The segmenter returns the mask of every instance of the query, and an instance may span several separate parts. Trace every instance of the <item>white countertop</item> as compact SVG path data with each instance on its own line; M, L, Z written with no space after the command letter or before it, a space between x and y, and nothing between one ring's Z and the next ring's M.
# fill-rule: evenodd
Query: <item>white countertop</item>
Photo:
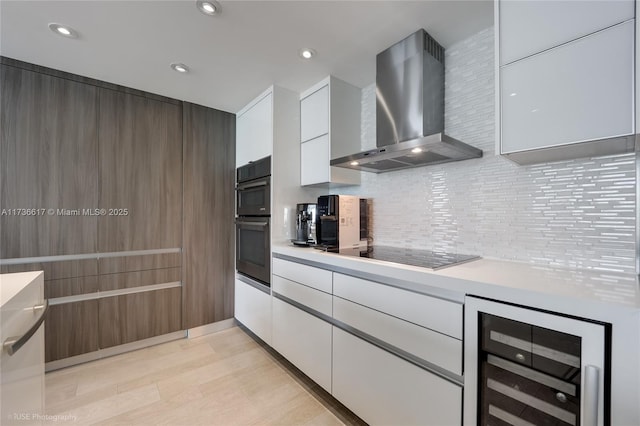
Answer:
M499 260L481 259L435 271L429 269L370 259L339 255L310 248L296 247L286 244L274 244L272 252L326 265L328 269L347 270L362 274L372 274L408 283L409 288L427 293L461 300L466 295L474 295L601 321L611 321L621 315L637 315L640 310L640 284L637 276L596 271L563 269Z
M23 289L37 278L44 271L33 271L31 272L27 272L4 274L0 274L0 306L1 308Z

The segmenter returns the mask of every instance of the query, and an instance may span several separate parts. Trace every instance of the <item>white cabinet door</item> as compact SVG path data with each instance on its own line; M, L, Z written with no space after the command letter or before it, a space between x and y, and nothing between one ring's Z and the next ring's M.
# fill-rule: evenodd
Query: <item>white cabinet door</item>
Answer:
M301 141L305 142L325 134L329 133L329 87L328 85L321 88L315 92L304 98L300 101L301 115Z
M526 59L501 67L501 133L502 153L508 153L562 145L591 140L603 139L632 133L634 128L633 101L634 22L631 21Z
M360 339L334 326L333 331L333 396L368 423L372 425L460 425L462 413L462 388L440 378Z
M334 167L330 167L330 160L334 158L355 153L360 151L360 123L361 93L360 89L334 77L329 76L301 94L300 102L301 126L301 186L326 184L343 185L356 185L360 183L360 173L356 171Z
M253 161L272 155L273 149L273 114L272 93L268 93L261 99L248 109L237 116L236 127L236 167L241 166Z
M332 293L332 272L328 270L310 266L282 259L274 258L272 263L273 273L288 279L305 285L327 293Z
M235 299L234 303L235 313L235 318L268 344L271 344L271 296L268 294L236 278L235 283Z
M330 163L330 155L329 136L326 134L315 139L305 142L301 144L301 185L309 185L330 182L331 178Z
M323 292L287 279L274 274L272 277L272 289L274 294L281 295L310 309L330 317L332 314L332 307L333 303L331 294Z
M332 336L330 324L279 299L274 296L273 301L273 347L286 358L313 380L329 392L331 392L331 344Z
M334 272L333 281L333 294L342 298L413 323L461 340L463 336L463 305L461 304L425 295L418 294L386 285Z
M396 317L334 296L333 301L333 318L345 324L430 363L434 364L458 375L462 376L462 341L403 320Z
M604 1L600 0L574 1L509 1L498 1L499 12L500 66L576 39L627 20L634 18L634 0L628 0ZM591 54L600 57L600 51L595 51Z

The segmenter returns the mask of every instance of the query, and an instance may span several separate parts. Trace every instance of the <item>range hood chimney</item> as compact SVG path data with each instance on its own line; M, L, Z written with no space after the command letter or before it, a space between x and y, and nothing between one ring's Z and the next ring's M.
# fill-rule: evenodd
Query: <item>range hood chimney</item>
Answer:
M371 150L332 160L330 165L340 167L378 173L427 165L482 157L482 151L444 134L444 48L422 29L377 55L376 96L377 149Z

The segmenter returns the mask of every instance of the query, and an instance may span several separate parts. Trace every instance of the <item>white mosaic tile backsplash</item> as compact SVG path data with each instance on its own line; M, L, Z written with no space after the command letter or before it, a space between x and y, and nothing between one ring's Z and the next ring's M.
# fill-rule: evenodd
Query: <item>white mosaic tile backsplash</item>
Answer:
M521 166L495 155L493 29L489 28L446 50L445 128L449 135L484 150L484 158L381 174L363 173L361 186L331 191L335 193L356 194L372 198L372 234L374 244L443 250L539 264L635 273L635 154L629 154L528 166ZM375 86L371 85L363 90L362 146L367 149L375 146Z

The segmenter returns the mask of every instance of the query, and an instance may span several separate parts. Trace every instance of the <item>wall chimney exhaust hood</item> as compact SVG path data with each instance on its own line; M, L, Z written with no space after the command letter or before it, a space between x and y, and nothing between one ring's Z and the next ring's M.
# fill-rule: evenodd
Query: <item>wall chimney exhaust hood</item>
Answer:
M332 160L330 164L334 166L378 173L427 165L482 157L482 151L444 134L444 48L422 29L377 55L376 94L376 124L377 148Z

